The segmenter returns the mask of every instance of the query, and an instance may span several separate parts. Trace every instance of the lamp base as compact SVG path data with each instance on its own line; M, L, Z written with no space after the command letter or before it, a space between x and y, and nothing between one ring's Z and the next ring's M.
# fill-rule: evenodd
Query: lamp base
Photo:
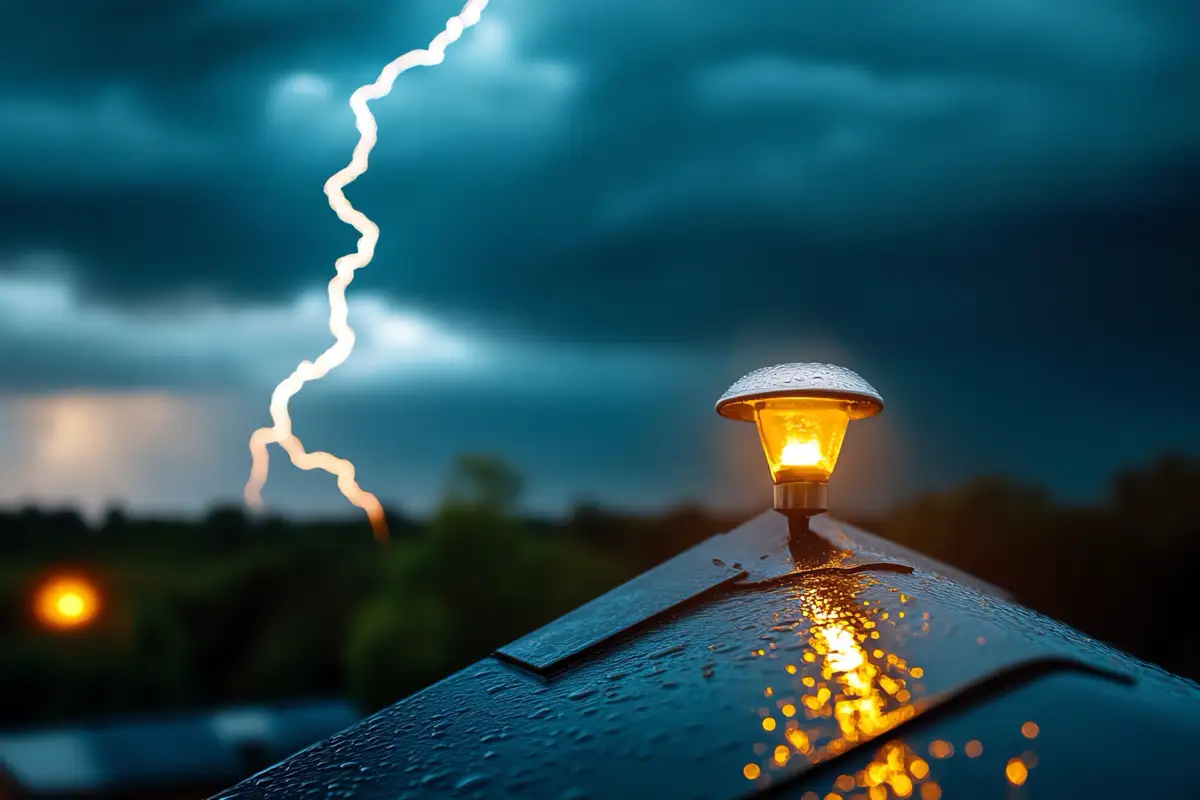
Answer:
M774 485L773 506L775 510L788 516L808 517L827 511L827 483L807 481L794 481Z

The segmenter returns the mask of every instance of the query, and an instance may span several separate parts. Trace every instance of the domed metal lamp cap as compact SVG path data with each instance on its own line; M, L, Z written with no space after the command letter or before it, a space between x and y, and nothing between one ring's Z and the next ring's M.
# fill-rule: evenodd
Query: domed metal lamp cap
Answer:
M883 411L883 399L874 388L853 371L835 365L816 363L790 363L759 369L739 379L717 401L716 412L726 418L756 422L774 484L774 508L790 516L810 516L827 510L827 481L835 466L848 422L873 416Z

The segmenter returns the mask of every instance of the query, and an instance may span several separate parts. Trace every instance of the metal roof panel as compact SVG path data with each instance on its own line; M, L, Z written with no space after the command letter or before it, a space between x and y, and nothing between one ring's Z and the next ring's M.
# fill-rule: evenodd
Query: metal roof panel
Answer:
M312 789L357 798L468 796L607 797L620 796L735 797L828 779L832 764L870 754L912 725L965 712L991 691L1008 692L1022 680L1047 680L1057 674L1084 674L1131 703L1173 714L1170 723L1195 732L1198 687L1094 642L1071 629L979 589L964 586L921 568L911 573L856 567L793 573L745 587L729 582L652 620L604 648L594 648L561 670L542 676L493 658L476 664L220 795L241 800L294 797Z

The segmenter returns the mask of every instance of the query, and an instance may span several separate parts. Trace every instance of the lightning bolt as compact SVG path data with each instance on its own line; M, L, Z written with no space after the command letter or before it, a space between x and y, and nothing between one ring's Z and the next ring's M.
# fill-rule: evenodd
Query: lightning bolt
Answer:
M365 215L353 207L344 194L343 189L367 171L369 155L377 140L377 125L367 102L385 97L400 74L416 66L433 66L443 62L446 47L458 39L465 29L477 23L490 0L467 0L458 15L450 18L443 29L425 49L412 50L387 64L375 81L354 91L349 101L360 136L349 163L326 181L324 190L332 209L342 221L354 227L360 234L355 252L342 256L335 262L336 274L328 286L330 309L329 328L335 340L315 361L302 361L290 375L278 384L272 395L269 411L274 425L255 430L249 441L252 464L244 495L247 505L258 510L262 505L261 490L267 479L269 463L268 444L279 443L295 466L303 470L321 469L335 476L340 490L350 502L367 512L376 539L387 539L386 518L377 497L358 486L353 463L327 452L307 452L292 430L288 404L306 382L320 379L347 360L354 347L355 333L348 323L346 291L356 271L371 262L379 235L379 227Z

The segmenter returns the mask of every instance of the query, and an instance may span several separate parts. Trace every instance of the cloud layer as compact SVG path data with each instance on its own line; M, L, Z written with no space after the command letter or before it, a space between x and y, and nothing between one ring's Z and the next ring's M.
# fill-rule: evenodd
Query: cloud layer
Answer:
M350 290L361 346L344 370L298 397L296 412L358 407L356 424L314 420L322 446L353 452L394 481L415 483L468 441L454 438L470 418L478 440L521 459L546 504L580 493L667 500L717 489L752 497L757 484L729 474L732 462L693 443L692 458L709 463L663 481L649 468L682 437L716 442L708 402L739 374L770 360L833 358L863 371L890 398L888 435L861 434L903 456L904 477L878 469L870 498L992 469L1027 475L1075 497L1098 491L1110 470L1167 446L1194 448L1200 436L1182 401L1200 386L1185 362L1200 344L1193 308L1199 292L1200 106L1188 101L1200 76L1200 8L1185 0L1061 3L909 0L881 14L877 3L692 0L497 0L437 68L410 71L375 108L381 136L368 173L347 192L383 229L376 259ZM22 429L42 397L166 396L183 415L218 392L246 425L210 430L233 443L212 457L228 483L191 492L198 499L240 485L242 436L260 422L271 385L327 343L321 304L334 259L353 248L355 235L329 212L320 185L347 160L356 137L346 98L397 54L424 45L458 7L454 0L424 0L385 7L359 0L195 0L166 4L119 3L63 18L44 3L0 11L9 40L0 55L0 383L10 425ZM372 431L387 425L421 439L398 413L427 414L432 402L453 409L422 447L371 455ZM554 469L559 434L511 422L525 415L576 422L586 466ZM1123 375L1169 387L1153 416L1129 414ZM87 481L45 473L20 491ZM656 402L676 404L671 423L651 422ZM10 471L32 453L25 444L2 456Z

